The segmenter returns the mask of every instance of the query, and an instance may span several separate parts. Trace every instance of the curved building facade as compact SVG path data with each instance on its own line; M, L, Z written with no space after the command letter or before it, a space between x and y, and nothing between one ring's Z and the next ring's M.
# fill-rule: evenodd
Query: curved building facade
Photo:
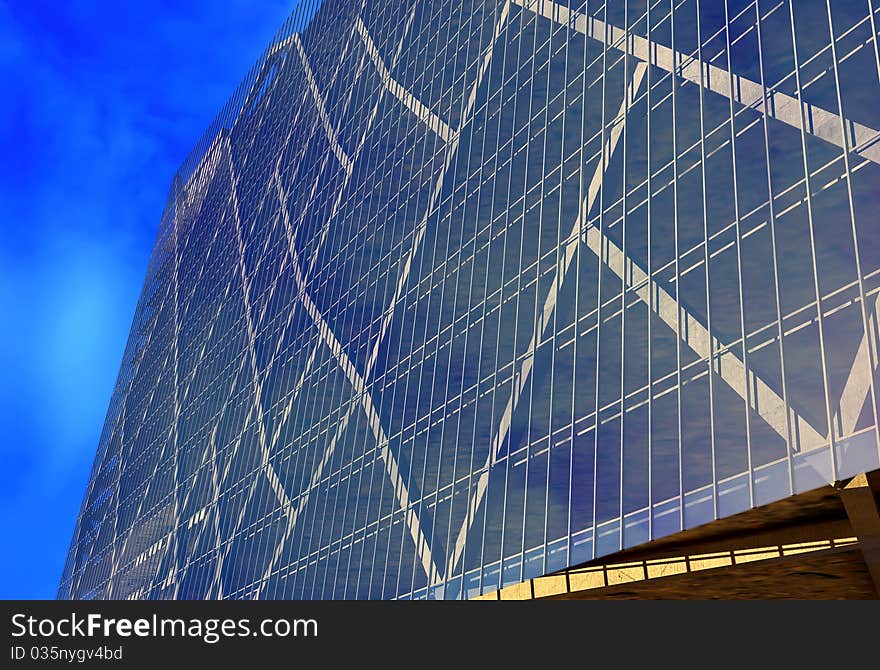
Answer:
M870 2L703 0L326 0L301 3L174 178L59 590L67 598L469 598L652 541L880 467L877 325L880 282L880 67L877 8Z

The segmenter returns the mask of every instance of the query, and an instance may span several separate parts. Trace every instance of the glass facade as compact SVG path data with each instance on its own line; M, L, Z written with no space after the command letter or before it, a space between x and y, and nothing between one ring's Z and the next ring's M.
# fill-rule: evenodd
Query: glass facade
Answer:
M71 598L464 598L570 566L878 467L878 306L880 302L880 4L874 0L605 0L328 0L301 3L174 179L58 593Z

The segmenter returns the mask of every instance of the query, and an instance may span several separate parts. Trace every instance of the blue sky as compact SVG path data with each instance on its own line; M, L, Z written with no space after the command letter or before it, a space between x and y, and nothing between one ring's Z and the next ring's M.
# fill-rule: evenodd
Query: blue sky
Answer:
M0 598L50 598L54 597L172 174L295 5L297 0L152 2L80 0L0 0L0 301L0 522L4 549L0 554Z

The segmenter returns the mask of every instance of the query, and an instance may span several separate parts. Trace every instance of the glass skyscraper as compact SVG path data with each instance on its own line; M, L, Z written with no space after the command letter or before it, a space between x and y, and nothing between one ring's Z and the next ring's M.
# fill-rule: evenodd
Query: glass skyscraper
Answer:
M480 595L880 467L878 341L880 294L880 4L873 0L381 0L303 0L174 177L58 593L69 598L460 598Z

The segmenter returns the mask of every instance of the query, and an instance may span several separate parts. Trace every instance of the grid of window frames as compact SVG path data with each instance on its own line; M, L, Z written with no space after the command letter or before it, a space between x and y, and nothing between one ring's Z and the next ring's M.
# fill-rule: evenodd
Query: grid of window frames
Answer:
M382 0L303 0L175 176L59 590L63 598L463 598L487 592L878 467L878 308L880 301L880 98L879 3L875 0Z

